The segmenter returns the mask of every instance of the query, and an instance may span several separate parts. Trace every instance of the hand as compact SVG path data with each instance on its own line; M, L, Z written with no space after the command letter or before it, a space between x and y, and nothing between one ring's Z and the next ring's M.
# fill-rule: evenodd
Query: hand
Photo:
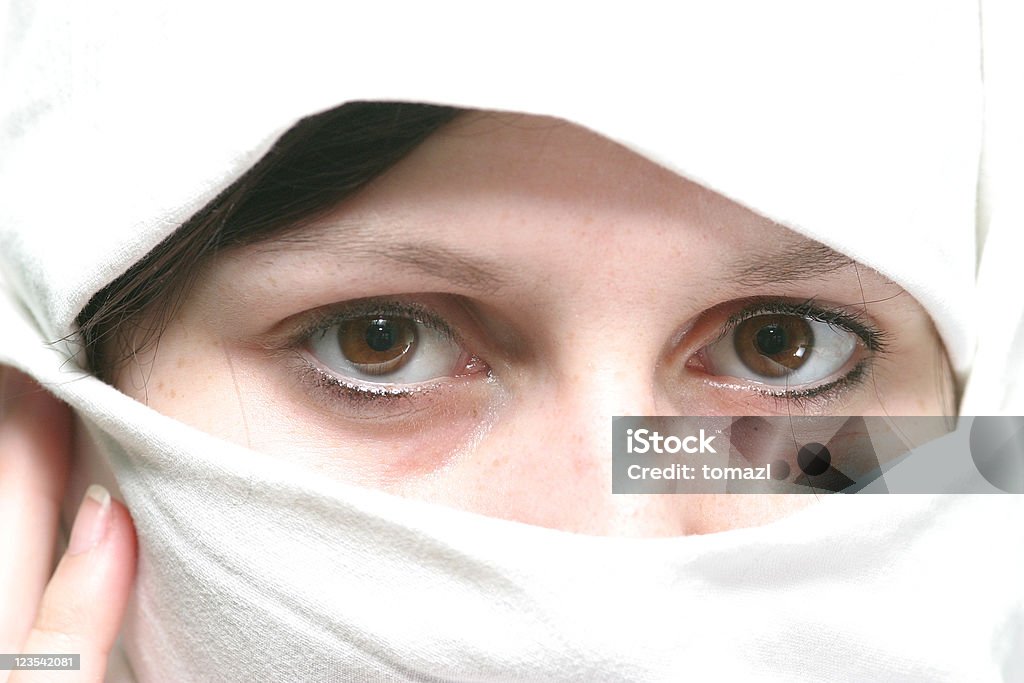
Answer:
M50 576L71 447L71 418L69 409L20 372L0 366L0 653L36 654L80 654L81 671L0 671L0 683L30 683L53 681L81 683L103 682L108 654L115 641L134 579L137 543L129 513L101 487L91 486L78 512L66 553Z

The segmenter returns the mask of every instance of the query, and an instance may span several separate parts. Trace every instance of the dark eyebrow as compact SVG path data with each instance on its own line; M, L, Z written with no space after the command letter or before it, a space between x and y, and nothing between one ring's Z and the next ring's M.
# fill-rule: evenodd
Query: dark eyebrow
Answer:
M781 283L796 282L820 278L826 274L849 267L855 264L854 260L820 243L802 238L754 255L747 254L732 261L726 269L726 277L731 283L751 288L763 287Z
M512 271L497 262L470 255L455 248L434 243L427 240L412 240L401 237L394 231L383 229L368 229L356 226L345 226L340 229L338 223L309 227L276 237L263 243L269 250L292 249L331 252L357 259L368 258L383 259L411 270L484 293L494 293L505 287L512 278Z

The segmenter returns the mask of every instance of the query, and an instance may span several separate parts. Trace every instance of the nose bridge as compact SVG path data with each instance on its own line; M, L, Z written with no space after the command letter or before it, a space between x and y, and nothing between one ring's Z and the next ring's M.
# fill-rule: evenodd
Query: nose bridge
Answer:
M587 447L589 452L576 454L578 458L592 458L596 460L595 467L600 470L602 498L599 502L604 515L599 533L623 536L652 536L681 535L698 532L701 503L698 497L674 494L612 494L612 420L614 416L645 415L661 414L653 372L649 370L643 373L620 367L610 370L605 378L596 378L586 390L577 395L584 396L583 401L577 408L575 422L579 430L589 429L597 432L599 438L581 439L577 442Z
M595 299L587 284L568 277L560 282L559 295L536 309L535 323L538 361L528 381L516 381L513 404L505 407L483 457L499 463L507 502L517 506L522 521L596 534L642 536L684 533L681 496L661 496L612 494L612 417L620 415L653 415L665 412L665 399L659 397L659 375L666 346L680 323L669 311L674 308L656 300L652 278L649 273L619 288L615 295ZM512 498L513 490L523 494L519 500Z
M511 478L505 483L512 489L529 491L527 506L522 509L521 520L593 534L635 536L676 535L688 532L682 496L612 494L612 417L618 415L648 415L657 413L655 385L650 364L631 357L623 358L606 347L604 351L592 353L588 361L564 368L553 377L553 390L540 398L524 402L511 411L515 425L506 424L499 429L503 434L496 448L505 453L514 452L507 447L510 442L525 446L514 450L517 464L507 463L503 475Z
M559 392L559 421L567 436L567 444L572 450L572 457L580 463L600 472L603 487L610 487L612 468L611 462L612 440L612 418L617 415L633 415L654 413L654 398L650 373L636 364L616 365L597 359L587 373L572 373L562 384Z

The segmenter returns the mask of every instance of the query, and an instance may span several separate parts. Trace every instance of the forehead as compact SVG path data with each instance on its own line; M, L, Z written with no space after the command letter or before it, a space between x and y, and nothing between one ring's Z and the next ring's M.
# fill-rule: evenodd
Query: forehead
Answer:
M750 297L771 296L855 306L864 301L891 300L907 314L917 311L899 287L824 245L802 236L595 133L557 119L470 112L432 135L386 172L318 218L263 241L232 250L206 264L192 297L196 312L209 318L231 319L238 329L255 324L267 328L295 313L356 299L421 294L452 294L466 297L492 318L566 330L588 345L617 327L630 326L640 338L671 339L687 321L720 304ZM219 301L260 302L224 312Z
M397 190L435 198L438 203L454 198L463 201L477 199L492 202L499 196L513 206L520 198L537 207L560 208L573 212L609 210L675 218L681 214L696 218L710 212L733 223L766 225L771 222L682 177L613 141L572 123L547 117L487 112L467 112L428 138L385 175L387 181L376 186L394 185Z
M674 259L677 266L754 286L813 278L852 265L849 258L787 229L706 188L665 169L609 139L559 119L492 112L467 112L434 134L375 182L322 218L261 245L263 250L325 250L353 258L380 258L480 289L495 289L523 270L523 259L561 272L653 268L657 262Z

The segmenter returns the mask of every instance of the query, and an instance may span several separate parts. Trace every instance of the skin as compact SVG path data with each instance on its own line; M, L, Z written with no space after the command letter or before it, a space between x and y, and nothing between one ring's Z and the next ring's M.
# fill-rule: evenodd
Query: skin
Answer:
M178 314L167 326L157 350L120 372L116 385L153 408L213 434L317 468L332 477L494 516L587 534L657 536L704 533L764 523L813 502L814 496L611 496L609 416L637 414L944 414L951 391L941 344L925 311L901 288L866 268L838 258L789 268L793 281L750 284L766 273L761 265L821 247L580 127L545 118L479 113L464 116L433 136L382 177L327 216L284 238L230 252L208 263ZM887 352L875 355L867 380L850 391L797 404L757 393L765 386L701 368L701 350L718 338L728 315L753 295L826 302L857 311L888 336ZM396 400L354 402L306 381L301 365L311 355L295 337L316 311L345 311L345 301L382 297L426 306L458 332L464 353L480 358L488 370L424 383L430 391Z
M941 344L926 313L912 297L877 273L827 254L807 240L594 134L562 122L532 117L478 114L462 116L329 215L282 238L228 252L207 263L158 343L115 373L118 388L162 413L226 439L286 457L335 478L489 515L586 534L660 536L713 532L767 523L815 502L815 496L612 496L610 489L610 415L951 414L954 389ZM5 412L0 420L0 502L29 514L0 514L0 531L31 560L0 562L0 603L23 606L0 622L0 652L80 651L91 668L72 680L99 681L130 591L136 550L129 514L114 500L95 545L49 569L71 446L67 410L18 373L9 370L4 380ZM858 351L870 366L863 383L830 394L796 402L764 395L773 388L709 365L705 350L722 336L723 324L753 297L819 302L858 314L887 337L885 353ZM458 333L450 372L417 383L418 392L392 400L354 400L311 379L310 363L332 373L300 333L326 312L344 312L352 301L371 297L417 304L443 319ZM779 264L795 253L809 256L774 274L763 264ZM81 519L94 520L97 503L86 499ZM47 680L25 671L10 681ZM100 607L85 596L109 595Z
M136 539L130 516L123 504L112 500L105 514L93 499L83 500L71 536L85 539L85 549L71 543L55 565L53 556L71 449L71 411L27 377L11 369L0 367L0 535L7 550L0 558L0 651L7 653L80 653L81 670L73 672L0 671L0 680L9 683L39 683L56 680L78 683L103 681L108 655L115 641L131 589L136 563Z

